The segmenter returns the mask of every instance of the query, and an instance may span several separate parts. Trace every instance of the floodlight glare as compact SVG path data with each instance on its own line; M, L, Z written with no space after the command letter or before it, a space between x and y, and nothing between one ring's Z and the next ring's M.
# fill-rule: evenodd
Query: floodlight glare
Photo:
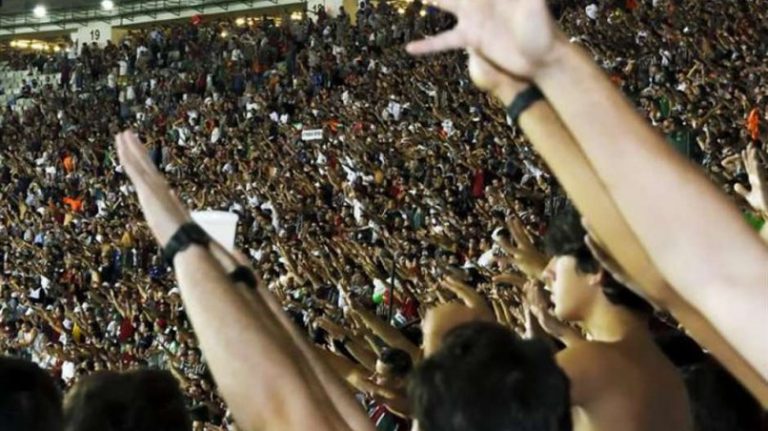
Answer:
M41 5L37 5L33 10L33 15L37 18L42 18L46 16L47 14L47 10L45 6Z
M101 5L102 9L106 11L110 11L114 9L114 2L111 0L103 0L101 3Z

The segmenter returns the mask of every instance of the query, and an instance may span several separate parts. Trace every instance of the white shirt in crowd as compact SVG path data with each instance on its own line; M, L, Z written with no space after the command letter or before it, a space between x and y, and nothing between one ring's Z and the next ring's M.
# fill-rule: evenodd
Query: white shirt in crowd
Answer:
M212 132L211 135L211 143L215 144L216 143L220 140L222 133L220 127L215 127Z
M128 62L124 59L120 60L119 59L118 65L119 63L119 76L126 76L128 73Z
M387 108L387 112L392 115L395 121L400 121L402 110L402 105L394 100L391 100L388 105Z
M260 106L258 103L254 102L249 102L247 103L246 104L246 113L247 111L246 118L249 118L247 119L253 118L256 112L260 110Z
M137 48L136 52L136 56L137 60L145 53L148 52L148 48L143 45L141 45Z

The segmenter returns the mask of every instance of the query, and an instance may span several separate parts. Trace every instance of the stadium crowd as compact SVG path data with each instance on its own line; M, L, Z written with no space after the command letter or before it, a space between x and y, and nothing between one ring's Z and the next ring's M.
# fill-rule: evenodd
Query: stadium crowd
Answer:
M138 174L151 168L129 160L136 139L118 133L131 128L149 149L149 159L188 208L225 210L239 214L237 247L302 336L312 341L307 356L325 364L350 384L378 431L406 431L417 416L423 430L450 429L426 418L437 407L461 411L447 398L414 397L407 376L426 385L437 376L412 371L427 361L437 374L438 361L462 354L477 327L455 336L455 352L436 354L449 325L472 321L497 322L522 337L549 340L537 348L570 352L571 364L593 360L583 342L624 340L651 365L662 395L648 411L664 411L664 427L650 419L630 429L758 430L762 413L755 398L768 402L759 366L729 359L737 343L720 352L686 310L662 313L656 297L610 283L646 284L624 261L620 270L611 257L623 260L596 223L585 231L574 204L591 223L590 196L572 188L564 161L537 136L558 131L538 128L532 117L510 118L503 108L512 101L499 94L495 66L507 69L482 42L468 50L421 58L407 54L404 44L455 26L457 18L414 0L401 10L383 1L362 4L352 17L342 9L331 16L321 9L299 18L261 19L241 25L229 20L162 25L132 32L119 42L65 49L54 55L13 53L3 60L31 75L0 113L0 323L0 352L32 361L50 373L61 391L71 390L96 372L164 369L176 376L195 430L235 430L233 416L216 387L233 384L210 369L211 350L198 340L199 324L191 310L217 309L217 302L190 305L155 239L159 239ZM766 178L768 103L768 10L757 1L630 0L590 2L551 2L550 9L572 44L583 46L639 111L682 154L697 165L738 205L747 222L768 241L768 182ZM549 258L574 255L580 272L601 274L602 293L569 307L558 302L562 269ZM550 388L564 385L545 362L529 375L547 374ZM60 82L37 82L35 74L59 72ZM175 260L178 274L189 268L188 252ZM559 362L574 388L579 380L565 363ZM570 417L570 403L547 406ZM555 306L552 312L543 285L549 284ZM734 377L718 366L708 353L713 352ZM245 430L257 427L236 413ZM595 415L593 424L619 420ZM472 429L457 418L452 429ZM607 112L591 112L597 123ZM729 428L716 428L720 416Z

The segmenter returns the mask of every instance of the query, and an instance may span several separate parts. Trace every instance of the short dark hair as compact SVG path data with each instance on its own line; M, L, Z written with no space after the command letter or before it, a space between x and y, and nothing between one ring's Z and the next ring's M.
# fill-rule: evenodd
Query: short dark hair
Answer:
M141 431L145 430L164 431L187 431L192 428L182 393L176 380L169 372L158 370L140 370L126 373L104 372L85 377L73 390L65 406L65 415L66 431Z
M0 357L0 427L4 431L58 431L62 429L61 395L52 377L34 363L16 358Z
M411 356L406 352L404 350L392 348L384 348L379 356L379 361L388 366L396 377L405 377L413 369L413 362Z
M555 362L553 353L545 343L539 340L522 340L509 330L496 323L484 322L471 322L457 327L447 334L440 349L420 364L411 374L408 385L408 396L413 414L423 431L503 431L513 429L519 431L568 431L572 430L571 421L569 380Z
M579 213L570 203L553 217L549 229L544 237L544 243L547 254L551 256L573 256L576 260L576 266L579 271L592 274L597 273L601 268L600 262L595 258L584 240L587 233L581 222L581 217ZM616 280L608 271L604 271L605 275L601 284L604 295L612 304L624 306L632 310L648 314L652 313L654 309L649 303Z

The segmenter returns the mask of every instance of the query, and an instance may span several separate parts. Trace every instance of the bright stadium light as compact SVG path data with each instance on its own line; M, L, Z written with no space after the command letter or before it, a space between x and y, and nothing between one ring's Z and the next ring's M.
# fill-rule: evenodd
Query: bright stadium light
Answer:
M42 18L46 16L47 14L47 10L45 6L41 5L37 5L33 10L33 15L37 18Z
M111 0L103 0L101 3L101 5L102 9L106 11L110 11L114 9L114 2Z

